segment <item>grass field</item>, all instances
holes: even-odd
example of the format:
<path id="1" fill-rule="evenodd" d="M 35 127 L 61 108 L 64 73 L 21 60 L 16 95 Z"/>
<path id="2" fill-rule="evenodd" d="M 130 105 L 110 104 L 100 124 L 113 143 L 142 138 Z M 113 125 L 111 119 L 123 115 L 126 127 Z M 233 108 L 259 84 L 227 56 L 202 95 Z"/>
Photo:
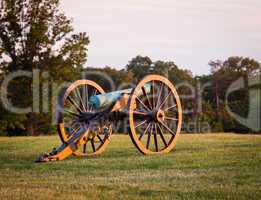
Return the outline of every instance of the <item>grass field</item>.
<path id="1" fill-rule="evenodd" d="M 66 200 L 73 199 L 131 199 L 135 200 L 150 199 L 186 199 L 190 200 L 197 199 L 261 199 L 261 136 L 255 135 L 217 134 L 197 135 L 182 135 L 179 140 L 175 151 L 163 156 L 144 156 L 139 153 L 132 144 L 130 139 L 127 135 L 121 136 L 113 136 L 107 152 L 100 157 L 92 158 L 78 158 L 72 157 L 67 160 L 53 163 L 37 164 L 33 162 L 39 154 L 60 144 L 58 137 L 54 136 L 48 137 L 36 137 L 0 138 L 0 200 L 8 199 L 43 200 L 60 199 Z"/>

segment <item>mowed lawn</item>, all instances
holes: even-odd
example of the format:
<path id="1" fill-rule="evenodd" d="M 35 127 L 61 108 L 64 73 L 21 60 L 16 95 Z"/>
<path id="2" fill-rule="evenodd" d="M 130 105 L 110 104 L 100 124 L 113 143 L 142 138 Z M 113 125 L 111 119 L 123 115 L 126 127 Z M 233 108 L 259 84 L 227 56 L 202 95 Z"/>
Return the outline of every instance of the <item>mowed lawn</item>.
<path id="1" fill-rule="evenodd" d="M 216 134 L 193 135 L 181 135 L 177 144 L 175 151 L 163 156 L 143 156 L 136 149 L 127 135 L 114 135 L 106 153 L 99 157 L 79 158 L 71 157 L 64 161 L 41 164 L 33 163 L 37 156 L 46 151 L 61 144 L 57 136 L 35 137 L 0 138 L 0 199 L 23 199 L 27 200 L 76 199 L 122 199 L 126 200 L 131 199 L 135 200 L 150 199 L 186 199 L 190 200 L 197 199 L 261 199 L 261 135 Z"/>

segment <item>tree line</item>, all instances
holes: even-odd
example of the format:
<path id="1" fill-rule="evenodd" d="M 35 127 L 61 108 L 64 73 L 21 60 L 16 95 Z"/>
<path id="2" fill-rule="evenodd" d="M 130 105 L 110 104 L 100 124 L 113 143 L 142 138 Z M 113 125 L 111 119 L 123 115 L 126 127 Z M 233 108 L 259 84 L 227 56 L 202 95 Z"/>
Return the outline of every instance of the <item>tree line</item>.
<path id="1" fill-rule="evenodd" d="M 208 62 L 211 70 L 210 75 L 194 76 L 189 70 L 185 70 L 172 61 L 153 61 L 147 56 L 139 55 L 131 59 L 120 71 L 112 67 L 98 68 L 84 68 L 87 59 L 88 45 L 90 40 L 86 33 L 75 33 L 71 21 L 59 7 L 60 0 L 2 0 L 0 6 L 0 81 L 1 85 L 9 75 L 20 70 L 32 72 L 38 69 L 39 88 L 48 88 L 40 91 L 39 97 L 46 96 L 49 100 L 48 107 L 53 108 L 56 103 L 50 88 L 51 84 L 46 87 L 43 86 L 46 82 L 58 84 L 84 78 L 88 78 L 98 82 L 108 93 L 108 80 L 92 72 L 99 72 L 107 75 L 112 78 L 116 88 L 133 85 L 143 78 L 147 74 L 153 73 L 167 76 L 172 83 L 176 85 L 182 100 L 183 109 L 185 110 L 183 132 L 205 132 L 206 128 L 202 128 L 202 124 L 208 127 L 208 131 L 217 132 L 225 131 L 230 132 L 260 132 L 260 130 L 254 129 L 238 120 L 236 116 L 247 119 L 249 115 L 249 107 L 253 110 L 261 108 L 258 102 L 260 98 L 260 63 L 252 58 L 232 56 L 223 61 L 215 60 Z M 51 124 L 54 110 L 50 108 L 49 112 L 35 112 L 32 105 L 37 101 L 41 102 L 39 110 L 43 110 L 43 99 L 33 99 L 33 80 L 29 77 L 20 77 L 12 80 L 6 90 L 1 89 L 1 94 L 5 93 L 10 102 L 17 107 L 32 107 L 27 114 L 18 114 L 7 110 L 1 101 L 0 106 L 0 135 L 34 135 L 55 133 L 55 124 Z M 233 84 L 241 79 L 244 86 L 228 95 L 227 92 Z M 255 78 L 259 79 L 255 85 L 248 84 Z M 259 120 L 253 119 L 254 123 Z M 254 97 L 249 96 L 254 93 Z"/>

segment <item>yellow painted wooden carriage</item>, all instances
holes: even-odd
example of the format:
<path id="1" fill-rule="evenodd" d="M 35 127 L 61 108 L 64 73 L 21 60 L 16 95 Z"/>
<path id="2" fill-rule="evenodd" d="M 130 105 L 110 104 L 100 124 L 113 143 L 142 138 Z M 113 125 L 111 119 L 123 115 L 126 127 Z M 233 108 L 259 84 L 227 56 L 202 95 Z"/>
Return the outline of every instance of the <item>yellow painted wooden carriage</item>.
<path id="1" fill-rule="evenodd" d="M 145 155 L 169 153 L 174 147 L 181 129 L 182 121 L 182 112 L 181 103 L 177 92 L 174 86 L 167 78 L 157 75 L 149 75 L 139 82 L 135 88 L 107 93 L 95 82 L 88 80 L 78 80 L 68 87 L 61 99 L 58 108 L 58 132 L 62 142 L 61 146 L 55 149 L 50 153 L 46 153 L 37 159 L 38 162 L 45 162 L 49 161 L 62 160 L 71 155 L 80 156 L 94 156 L 102 154 L 106 149 L 109 143 L 113 128 L 113 122 L 127 117 L 128 127 L 128 131 L 132 141 L 139 151 Z"/>

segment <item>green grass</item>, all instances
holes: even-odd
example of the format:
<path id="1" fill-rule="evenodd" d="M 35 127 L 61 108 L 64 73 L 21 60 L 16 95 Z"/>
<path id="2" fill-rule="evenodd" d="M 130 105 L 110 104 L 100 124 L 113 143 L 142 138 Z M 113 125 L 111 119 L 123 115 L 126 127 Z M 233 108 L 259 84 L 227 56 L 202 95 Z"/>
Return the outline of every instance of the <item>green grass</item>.
<path id="1" fill-rule="evenodd" d="M 27 200 L 76 199 L 131 199 L 135 200 L 152 199 L 186 199 L 190 200 L 197 199 L 261 199 L 261 136 L 255 135 L 217 134 L 197 135 L 182 135 L 179 140 L 175 151 L 163 156 L 143 156 L 136 149 L 128 136 L 113 136 L 107 152 L 100 157 L 93 158 L 79 158 L 71 157 L 64 161 L 41 164 L 33 163 L 38 155 L 59 145 L 59 140 L 57 136 L 45 137 L 36 137 L 0 138 L 0 199 L 23 199 Z"/>

